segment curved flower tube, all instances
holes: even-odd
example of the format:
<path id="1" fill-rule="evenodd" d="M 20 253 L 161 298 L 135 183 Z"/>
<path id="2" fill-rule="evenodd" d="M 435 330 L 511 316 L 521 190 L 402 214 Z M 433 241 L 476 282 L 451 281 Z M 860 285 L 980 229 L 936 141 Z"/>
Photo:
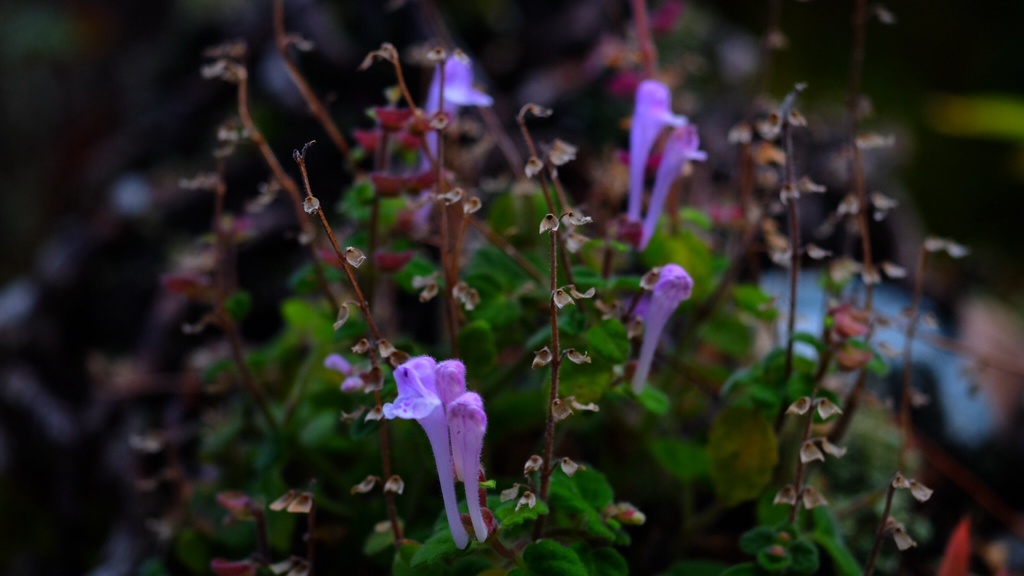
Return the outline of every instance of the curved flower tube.
<path id="1" fill-rule="evenodd" d="M 435 459 L 449 528 L 456 546 L 461 549 L 468 545 L 469 536 L 462 523 L 457 503 L 447 422 L 442 402 L 437 393 L 433 370 L 436 364 L 432 357 L 422 356 L 410 360 L 395 369 L 394 374 L 398 387 L 398 396 L 394 402 L 382 405 L 384 416 L 389 419 L 398 418 L 416 420 L 426 432 Z"/>
<path id="2" fill-rule="evenodd" d="M 667 264 L 661 268 L 658 280 L 654 287 L 645 316 L 645 330 L 639 357 L 632 381 L 632 389 L 637 395 L 642 392 L 647 380 L 657 345 L 668 319 L 680 303 L 690 298 L 693 286 L 693 281 L 689 274 L 678 264 Z"/>
<path id="3" fill-rule="evenodd" d="M 662 129 L 667 125 L 679 128 L 688 124 L 688 119 L 684 116 L 671 114 L 671 95 L 668 86 L 654 80 L 646 80 L 637 87 L 635 108 L 630 130 L 630 153 L 629 158 L 630 186 L 627 210 L 627 218 L 631 221 L 640 221 L 644 186 L 644 174 L 650 152 Z"/>
<path id="4" fill-rule="evenodd" d="M 686 161 L 691 160 L 705 161 L 707 157 L 706 152 L 699 150 L 700 141 L 696 127 L 692 125 L 687 125 L 673 130 L 665 144 L 663 156 L 656 175 L 653 191 L 644 220 L 639 250 L 644 250 L 654 233 L 665 202 L 672 184 L 676 179 Z"/>
<path id="5" fill-rule="evenodd" d="M 457 479 L 464 483 L 467 504 L 477 541 L 484 542 L 488 537 L 488 528 L 482 514 L 478 481 L 481 467 L 480 463 L 487 420 L 481 397 L 473 392 L 466 392 L 447 405 L 449 431 L 451 438 L 452 455 Z"/>

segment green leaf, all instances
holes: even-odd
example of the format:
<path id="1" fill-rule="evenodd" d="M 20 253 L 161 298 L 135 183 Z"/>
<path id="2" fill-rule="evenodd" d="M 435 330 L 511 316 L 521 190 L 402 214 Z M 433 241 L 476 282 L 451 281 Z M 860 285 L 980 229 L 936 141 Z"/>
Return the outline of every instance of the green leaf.
<path id="1" fill-rule="evenodd" d="M 691 207 L 684 207 L 680 212 L 679 216 L 682 221 L 689 222 L 706 231 L 710 231 L 712 228 L 712 221 L 708 214 L 704 212 Z"/>
<path id="2" fill-rule="evenodd" d="M 728 507 L 757 497 L 771 479 L 771 473 L 777 461 L 777 441 L 771 425 L 759 411 L 750 408 L 730 407 L 720 413 L 711 427 L 708 449 L 711 468 L 711 475 L 716 493 L 724 505 Z"/>
<path id="3" fill-rule="evenodd" d="M 437 560 L 454 556 L 462 552 L 456 546 L 452 538 L 449 528 L 445 525 L 439 524 L 437 529 L 434 534 L 427 539 L 419 550 L 417 550 L 410 560 L 409 566 L 415 568 L 436 562 Z"/>
<path id="4" fill-rule="evenodd" d="M 549 508 L 543 501 L 537 500 L 534 507 L 522 506 L 518 511 L 516 510 L 517 500 L 514 500 L 503 503 L 493 510 L 495 516 L 498 520 L 500 525 L 505 528 L 510 528 L 521 524 L 527 521 L 531 521 L 536 519 L 541 515 L 545 515 L 549 513 Z"/>
<path id="5" fill-rule="evenodd" d="M 563 397 L 573 396 L 581 403 L 597 402 L 608 391 L 614 377 L 612 365 L 605 360 L 597 358 L 590 364 L 578 365 L 563 363 L 560 374 L 560 390 Z"/>
<path id="6" fill-rule="evenodd" d="M 318 342 L 328 343 L 332 341 L 334 333 L 333 324 L 334 320 L 326 309 L 320 309 L 302 298 L 289 298 L 282 303 L 281 314 L 286 324 L 293 329 L 311 336 Z"/>
<path id="7" fill-rule="evenodd" d="M 750 327 L 745 324 L 734 315 L 724 314 L 716 314 L 712 319 L 702 325 L 699 332 L 702 340 L 726 354 L 735 358 L 740 358 L 748 353 L 753 343 L 753 333 Z"/>
<path id="8" fill-rule="evenodd" d="M 525 567 L 513 571 L 509 576 L 588 576 L 587 569 L 574 551 L 552 540 L 541 540 L 526 547 L 523 556 Z"/>
<path id="9" fill-rule="evenodd" d="M 670 405 L 670 401 L 667 395 L 659 390 L 650 386 L 646 386 L 637 398 L 644 407 L 653 413 L 659 415 L 663 415 L 668 412 Z"/>
<path id="10" fill-rule="evenodd" d="M 776 543 L 778 532 L 777 528 L 766 526 L 758 526 L 742 534 L 739 543 L 740 549 L 747 554 L 751 555 L 755 555 L 763 549 Z"/>
<path id="11" fill-rule="evenodd" d="M 816 573 L 819 566 L 819 556 L 817 547 L 806 538 L 800 538 L 791 544 L 789 551 L 792 561 L 789 571 L 799 575 L 807 575 Z"/>
<path id="12" fill-rule="evenodd" d="M 807 344 L 813 347 L 819 355 L 825 350 L 825 344 L 819 337 L 807 332 L 795 332 L 792 337 L 795 342 L 799 342 Z"/>
<path id="13" fill-rule="evenodd" d="M 390 529 L 381 531 L 373 530 L 364 542 L 363 553 L 368 556 L 373 555 L 388 549 L 394 542 L 394 534 Z"/>
<path id="14" fill-rule="evenodd" d="M 235 321 L 241 321 L 247 316 L 251 309 L 252 305 L 252 299 L 250 293 L 244 290 L 237 290 L 226 298 L 224 304 L 226 310 Z"/>
<path id="15" fill-rule="evenodd" d="M 605 359 L 614 364 L 624 363 L 629 357 L 631 349 L 625 326 L 617 319 L 611 318 L 596 325 L 586 332 L 587 350 L 591 355 Z"/>
<path id="16" fill-rule="evenodd" d="M 497 355 L 493 331 L 489 323 L 483 320 L 475 320 L 462 328 L 458 335 L 459 350 L 467 369 L 467 373 L 477 376 L 482 376 L 493 364 Z"/>
<path id="17" fill-rule="evenodd" d="M 649 445 L 651 453 L 657 462 L 674 477 L 683 482 L 689 482 L 708 477 L 710 472 L 710 464 L 705 446 L 698 444 L 669 438 L 652 440 Z"/>
<path id="18" fill-rule="evenodd" d="M 585 543 L 579 542 L 571 546 L 572 550 L 576 553 L 590 576 L 628 576 L 628 564 L 621 554 L 611 547 L 592 548 Z"/>
<path id="19" fill-rule="evenodd" d="M 184 529 L 179 534 L 174 543 L 175 554 L 181 563 L 195 573 L 205 573 L 209 568 L 210 557 L 209 540 L 200 535 L 195 529 Z"/>
<path id="20" fill-rule="evenodd" d="M 421 565 L 413 569 L 411 562 L 417 553 L 424 548 L 422 544 L 415 542 L 408 542 L 400 547 L 394 558 L 392 566 L 392 576 L 442 576 L 446 573 L 444 567 L 437 564 Z"/>
<path id="21" fill-rule="evenodd" d="M 579 470 L 572 478 L 560 473 L 555 473 L 551 480 L 549 502 L 558 519 L 568 519 L 572 524 L 580 525 L 593 537 L 611 541 L 616 540 L 616 534 L 607 524 L 602 515 L 603 510 L 613 501 L 613 492 L 604 475 L 590 468 L 586 470 Z"/>
<path id="22" fill-rule="evenodd" d="M 836 573 L 840 576 L 857 576 L 863 573 L 857 560 L 846 546 L 836 518 L 828 507 L 818 507 L 810 511 L 814 527 L 810 537 L 815 542 L 832 558 Z"/>
<path id="23" fill-rule="evenodd" d="M 741 284 L 733 287 L 732 294 L 735 303 L 738 308 L 743 311 L 762 321 L 773 321 L 778 315 L 778 310 L 775 305 L 772 297 L 754 285 Z"/>
<path id="24" fill-rule="evenodd" d="M 397 285 L 403 290 L 408 293 L 418 293 L 421 289 L 413 287 L 412 282 L 414 277 L 418 276 L 425 277 L 429 276 L 437 271 L 437 267 L 432 262 L 417 254 L 398 271 L 394 275 L 394 279 Z M 438 282 L 442 284 L 443 280 L 438 276 Z"/>

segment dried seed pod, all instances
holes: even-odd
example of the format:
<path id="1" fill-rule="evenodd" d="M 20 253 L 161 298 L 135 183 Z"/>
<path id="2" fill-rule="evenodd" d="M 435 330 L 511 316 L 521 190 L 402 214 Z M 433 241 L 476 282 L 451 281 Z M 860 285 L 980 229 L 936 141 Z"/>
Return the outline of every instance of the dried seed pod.
<path id="1" fill-rule="evenodd" d="M 812 181 L 809 177 L 805 175 L 797 182 L 796 186 L 799 191 L 805 193 L 823 193 L 827 191 L 827 188 L 823 185 L 818 184 Z"/>
<path id="2" fill-rule="evenodd" d="M 797 494 L 793 485 L 789 484 L 780 489 L 779 491 L 775 496 L 773 502 L 774 505 L 783 504 L 795 505 L 797 501 Z"/>
<path id="3" fill-rule="evenodd" d="M 350 489 L 350 494 L 367 493 L 371 491 L 380 479 L 379 477 L 373 475 L 369 475 L 361 482 Z"/>
<path id="4" fill-rule="evenodd" d="M 552 293 L 552 297 L 556 306 L 560 309 L 567 305 L 574 304 L 572 297 L 563 289 L 559 288 Z"/>
<path id="5" fill-rule="evenodd" d="M 815 444 L 813 440 L 807 440 L 802 445 L 799 452 L 800 461 L 805 464 L 816 460 L 825 461 L 824 455 L 821 451 Z"/>
<path id="6" fill-rule="evenodd" d="M 786 414 L 802 415 L 807 413 L 811 406 L 811 399 L 805 396 L 800 398 L 789 406 L 786 411 Z"/>
<path id="7" fill-rule="evenodd" d="M 898 471 L 894 476 L 891 482 L 892 487 L 896 489 L 909 489 L 910 485 L 909 480 Z"/>
<path id="8" fill-rule="evenodd" d="M 339 310 L 336 321 L 333 325 L 335 331 L 339 330 L 346 322 L 350 316 L 350 312 L 347 303 L 343 303 L 339 306 Z"/>
<path id="9" fill-rule="evenodd" d="M 847 451 L 847 447 L 840 447 L 829 442 L 827 438 L 820 438 L 821 446 L 825 453 L 836 458 L 842 458 Z"/>
<path id="10" fill-rule="evenodd" d="M 515 507 L 515 511 L 517 511 L 524 506 L 525 506 L 531 509 L 535 507 L 536 503 L 536 497 L 531 491 L 527 490 L 522 496 Z"/>
<path id="11" fill-rule="evenodd" d="M 577 151 L 577 147 L 570 144 L 560 139 L 555 139 L 548 155 L 550 162 L 555 166 L 561 166 L 576 158 Z"/>
<path id="12" fill-rule="evenodd" d="M 661 270 L 660 267 L 655 267 L 646 273 L 641 277 L 640 286 L 645 290 L 653 290 L 659 279 Z"/>
<path id="13" fill-rule="evenodd" d="M 543 162 L 535 156 L 531 156 L 524 167 L 524 172 L 528 178 L 532 178 L 541 172 L 544 166 Z"/>
<path id="14" fill-rule="evenodd" d="M 581 353 L 573 348 L 570 348 L 564 351 L 565 356 L 572 362 L 576 364 L 590 364 L 592 360 L 586 353 Z"/>
<path id="15" fill-rule="evenodd" d="M 889 261 L 882 261 L 880 266 L 885 275 L 893 279 L 900 279 L 905 278 L 907 274 L 907 270 L 903 267 Z"/>
<path id="16" fill-rule="evenodd" d="M 550 232 L 558 230 L 559 226 L 559 221 L 554 215 L 549 213 L 542 220 L 539 227 L 539 233 Z"/>
<path id="17" fill-rule="evenodd" d="M 748 122 L 741 122 L 731 127 L 726 137 L 729 144 L 748 144 L 752 141 L 753 135 L 753 131 Z"/>
<path id="18" fill-rule="evenodd" d="M 531 472 L 539 471 L 543 469 L 544 461 L 539 455 L 532 455 L 527 461 L 524 466 L 524 476 L 528 476 Z"/>
<path id="19" fill-rule="evenodd" d="M 370 350 L 371 346 L 369 342 L 366 338 L 361 338 L 351 349 L 352 352 L 358 354 L 364 354 Z"/>
<path id="20" fill-rule="evenodd" d="M 404 482 L 399 475 L 392 475 L 386 482 L 382 490 L 386 493 L 393 493 L 402 494 L 404 490 Z"/>
<path id="21" fill-rule="evenodd" d="M 441 47 L 435 47 L 428 51 L 426 55 L 426 60 L 432 64 L 439 64 L 445 62 L 447 59 L 447 52 Z"/>
<path id="22" fill-rule="evenodd" d="M 482 206 L 481 200 L 477 197 L 469 197 L 463 205 L 463 210 L 464 214 L 472 214 L 480 210 Z"/>
<path id="23" fill-rule="evenodd" d="M 913 497 L 920 502 L 924 502 L 929 500 L 934 491 L 917 480 L 911 479 L 909 482 L 909 489 Z"/>
<path id="24" fill-rule="evenodd" d="M 780 192 L 780 200 L 783 204 L 787 204 L 791 200 L 799 199 L 800 195 L 799 190 L 795 186 L 787 184 L 788 185 L 784 185 Z"/>
<path id="25" fill-rule="evenodd" d="M 581 469 L 585 470 L 586 468 L 576 463 L 568 457 L 563 457 L 560 462 L 560 466 L 562 470 L 568 477 L 572 477 L 575 473 Z"/>
<path id="26" fill-rule="evenodd" d="M 267 506 L 273 511 L 281 511 L 286 509 L 288 505 L 298 497 L 299 491 L 291 489 Z"/>
<path id="27" fill-rule="evenodd" d="M 544 366 L 550 363 L 553 358 L 553 356 L 547 345 L 541 349 L 535 352 L 535 357 L 532 364 L 532 369 Z"/>
<path id="28" fill-rule="evenodd" d="M 581 248 L 590 240 L 590 238 L 575 231 L 573 231 L 564 236 L 565 248 L 571 253 L 578 253 Z"/>
<path id="29" fill-rule="evenodd" d="M 374 421 L 380 421 L 384 416 L 384 412 L 379 404 L 369 411 L 364 419 L 365 422 Z"/>
<path id="30" fill-rule="evenodd" d="M 380 357 L 384 358 L 388 358 L 396 349 L 390 341 L 386 339 L 381 339 L 378 343 L 377 347 Z"/>
<path id="31" fill-rule="evenodd" d="M 341 411 L 339 419 L 343 422 L 348 422 L 353 421 L 360 415 L 365 411 L 365 407 L 361 406 L 355 410 L 351 412 Z"/>
<path id="32" fill-rule="evenodd" d="M 303 208 L 306 213 L 311 215 L 320 212 L 320 204 L 319 200 L 315 197 L 311 196 L 307 196 L 303 202 Z"/>
<path id="33" fill-rule="evenodd" d="M 589 299 L 593 297 L 596 292 L 596 288 L 592 287 L 585 292 L 581 293 L 576 289 L 575 285 L 569 285 L 563 288 L 567 289 L 572 297 L 578 299 Z"/>
<path id="34" fill-rule="evenodd" d="M 344 253 L 346 261 L 353 267 L 358 268 L 366 260 L 366 256 L 359 249 L 350 246 L 346 248 Z"/>
<path id="35" fill-rule="evenodd" d="M 627 339 L 632 340 L 642 337 L 644 333 L 644 323 L 642 318 L 638 316 L 634 316 L 627 325 Z"/>
<path id="36" fill-rule="evenodd" d="M 804 508 L 810 510 L 819 506 L 828 505 L 828 501 L 815 489 L 812 487 L 805 487 L 801 495 L 801 497 Z"/>
<path id="37" fill-rule="evenodd" d="M 513 486 L 500 492 L 499 499 L 502 503 L 513 500 L 518 497 L 520 488 L 524 486 L 520 484 L 516 483 Z"/>
<path id="38" fill-rule="evenodd" d="M 831 256 L 833 252 L 822 248 L 812 243 L 810 243 L 805 246 L 805 251 L 808 257 L 814 260 L 821 260 Z"/>
<path id="39" fill-rule="evenodd" d="M 842 410 L 827 398 L 818 398 L 815 402 L 818 414 L 824 421 L 836 414 L 842 414 Z"/>
<path id="40" fill-rule="evenodd" d="M 307 492 L 302 492 L 287 506 L 286 511 L 290 513 L 301 514 L 308 514 L 313 508 L 314 501 L 311 493 Z"/>
<path id="41" fill-rule="evenodd" d="M 571 407 L 561 399 L 555 399 L 551 404 L 551 413 L 555 422 L 562 421 L 574 413 Z"/>
<path id="42" fill-rule="evenodd" d="M 597 412 L 600 410 L 599 406 L 592 402 L 587 404 L 582 404 L 578 402 L 574 396 L 568 396 L 564 401 L 568 403 L 573 409 L 583 411 L 588 411 Z"/>
<path id="43" fill-rule="evenodd" d="M 894 135 L 883 135 L 873 132 L 857 136 L 856 141 L 856 146 L 862 150 L 867 150 L 892 147 L 896 141 Z"/>
<path id="44" fill-rule="evenodd" d="M 455 187 L 445 193 L 438 196 L 438 199 L 442 200 L 446 206 L 450 206 L 460 201 L 464 195 L 463 189 L 459 187 Z"/>
<path id="45" fill-rule="evenodd" d="M 571 225 L 576 226 L 581 226 L 593 222 L 593 218 L 580 214 L 578 214 L 574 211 L 570 209 L 562 215 L 561 219 Z"/>

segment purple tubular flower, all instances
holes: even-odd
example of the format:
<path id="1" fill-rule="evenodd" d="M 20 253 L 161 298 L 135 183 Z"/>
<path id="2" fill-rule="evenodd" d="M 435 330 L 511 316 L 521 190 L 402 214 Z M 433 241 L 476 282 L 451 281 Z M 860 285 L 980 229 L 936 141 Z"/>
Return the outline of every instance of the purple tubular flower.
<path id="1" fill-rule="evenodd" d="M 447 405 L 449 431 L 451 436 L 452 456 L 455 468 L 456 478 L 464 483 L 468 509 L 477 540 L 483 542 L 487 539 L 488 529 L 482 513 L 479 495 L 479 477 L 481 466 L 480 462 L 487 422 L 481 397 L 473 392 L 466 392 Z"/>
<path id="2" fill-rule="evenodd" d="M 323 362 L 324 367 L 338 372 L 346 376 L 351 374 L 352 370 L 352 366 L 345 358 L 338 354 L 334 353 L 327 356 Z"/>
<path id="3" fill-rule="evenodd" d="M 654 287 L 645 318 L 645 330 L 639 358 L 637 363 L 632 382 L 633 391 L 637 394 L 641 393 L 646 383 L 659 339 L 669 317 L 681 303 L 691 296 L 693 281 L 689 274 L 680 266 L 675 264 L 667 264 L 661 268 L 658 280 Z"/>
<path id="4" fill-rule="evenodd" d="M 706 152 L 699 150 L 700 141 L 696 126 L 688 125 L 673 130 L 666 142 L 661 162 L 657 172 L 652 196 L 650 200 L 644 220 L 641 240 L 639 248 L 644 250 L 654 233 L 661 212 L 671 186 L 681 171 L 684 164 L 687 160 L 705 161 L 707 157 Z"/>
<path id="5" fill-rule="evenodd" d="M 464 364 L 458 360 L 448 360 L 438 363 L 434 371 L 437 392 L 447 411 L 447 407 L 455 400 L 466 393 L 466 369 Z"/>
<path id="6" fill-rule="evenodd" d="M 488 95 L 473 88 L 473 73 L 471 64 L 463 59 L 451 57 L 446 60 L 444 67 L 444 94 L 443 111 L 452 116 L 456 114 L 459 107 L 468 106 L 489 106 L 493 105 L 493 99 Z M 428 118 L 432 117 L 437 112 L 442 111 L 440 103 L 441 90 L 439 73 L 441 69 L 439 65 L 434 74 L 424 110 Z M 429 149 L 433 155 L 437 154 L 437 132 L 431 131 L 426 136 Z M 423 163 L 428 162 L 424 158 Z"/>
<path id="7" fill-rule="evenodd" d="M 662 129 L 668 125 L 678 128 L 685 126 L 688 122 L 685 116 L 671 114 L 671 95 L 667 86 L 654 80 L 645 80 L 637 87 L 635 108 L 630 131 L 630 190 L 627 211 L 627 218 L 632 221 L 640 221 L 644 184 L 645 169 L 650 152 Z"/>
<path id="8" fill-rule="evenodd" d="M 422 356 L 410 360 L 395 369 L 394 374 L 398 387 L 398 396 L 394 402 L 382 405 L 384 416 L 389 419 L 398 418 L 417 420 L 426 433 L 434 455 L 449 527 L 456 546 L 461 549 L 468 545 L 469 536 L 462 524 L 457 502 L 447 422 L 442 402 L 437 393 L 433 370 L 436 364 L 432 357 Z"/>

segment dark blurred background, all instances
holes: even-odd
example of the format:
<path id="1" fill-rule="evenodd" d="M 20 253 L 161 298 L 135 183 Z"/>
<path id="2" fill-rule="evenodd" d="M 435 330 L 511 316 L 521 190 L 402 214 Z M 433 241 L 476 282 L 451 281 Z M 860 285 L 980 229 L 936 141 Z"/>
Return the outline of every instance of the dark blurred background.
<path id="1" fill-rule="evenodd" d="M 178 189 L 178 180 L 211 168 L 216 126 L 233 114 L 233 87 L 199 77 L 204 47 L 240 38 L 248 42 L 254 115 L 281 158 L 307 140 L 323 138 L 282 69 L 273 45 L 270 2 L 233 0 L 7 0 L 0 7 L 0 491 L 0 572 L 7 574 L 127 574 L 159 545 L 159 530 L 132 482 L 140 462 L 124 442 L 142 421 L 186 418 L 166 411 L 160 395 L 190 384 L 178 375 L 188 346 L 177 328 L 187 315 L 184 304 L 160 290 L 159 279 L 193 238 L 208 230 L 212 203 L 208 194 Z M 864 126 L 897 136 L 897 145 L 874 161 L 886 167 L 868 186 L 898 198 L 905 213 L 887 236 L 894 259 L 914 252 L 923 230 L 957 239 L 972 248 L 972 256 L 936 277 L 928 292 L 955 307 L 963 296 L 991 298 L 1011 335 L 1024 310 L 1021 217 L 1024 207 L 1024 53 L 1019 44 L 1024 2 L 894 2 L 895 25 L 870 22 L 863 84 L 876 112 Z M 365 54 L 387 40 L 409 55 L 415 46 L 439 39 L 462 48 L 475 59 L 482 82 L 496 99 L 495 111 L 507 126 L 520 105 L 532 100 L 556 108 L 556 117 L 539 129 L 580 145 L 591 160 L 627 142 L 619 122 L 630 113 L 631 102 L 614 91 L 618 71 L 607 69 L 604 55 L 630 35 L 628 2 L 606 0 L 286 1 L 288 28 L 313 41 L 316 48 L 298 61 L 344 131 L 370 125 L 363 110 L 382 101 L 382 89 L 394 81 L 385 67 L 356 71 Z M 664 54 L 688 56 L 661 65 L 688 74 L 678 106 L 700 124 L 708 151 L 724 150 L 724 133 L 753 97 L 768 3 L 758 1 L 652 2 L 651 10 L 678 4 L 683 11 L 657 39 Z M 841 139 L 850 61 L 852 1 L 783 2 L 781 26 L 789 42 L 775 55 L 769 93 L 779 98 L 797 81 L 808 81 L 807 115 L 832 121 L 832 138 Z M 257 310 L 271 311 L 284 282 L 260 263 L 295 256 L 294 242 L 270 241 L 241 264 L 242 282 L 255 292 Z M 229 208 L 239 209 L 267 172 L 249 151 L 231 162 Z M 311 162 L 326 199 L 336 198 L 350 180 L 326 145 Z M 275 332 L 277 320 L 254 315 L 246 336 L 258 340 Z M 712 160 L 721 182 L 728 184 L 731 159 Z M 582 197 L 593 172 L 569 173 Z M 426 76 L 410 66 L 411 86 L 421 94 Z M 291 223 L 266 225 L 285 236 Z M 1018 345 L 1000 341 L 1011 356 Z M 126 357 L 133 368 L 118 369 Z"/>

